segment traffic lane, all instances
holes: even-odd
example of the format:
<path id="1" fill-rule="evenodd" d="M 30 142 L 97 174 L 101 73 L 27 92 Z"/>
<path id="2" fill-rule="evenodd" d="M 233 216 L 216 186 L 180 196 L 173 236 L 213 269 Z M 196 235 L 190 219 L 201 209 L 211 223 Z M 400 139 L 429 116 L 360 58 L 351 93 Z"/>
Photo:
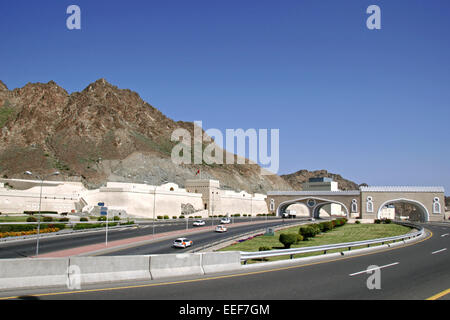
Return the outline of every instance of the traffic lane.
<path id="1" fill-rule="evenodd" d="M 166 284 L 156 283 L 152 281 L 129 283 L 141 287 L 129 288 L 120 288 L 120 284 L 111 290 L 83 292 L 53 296 L 39 297 L 45 299 L 197 299 L 340 299 L 411 299 L 418 298 L 423 299 L 433 295 L 440 291 L 439 286 L 444 287 L 448 284 L 448 256 L 440 256 L 441 260 L 433 259 L 425 259 L 432 248 L 445 244 L 442 238 L 435 235 L 431 238 L 418 243 L 387 250 L 381 252 L 349 257 L 335 261 L 316 263 L 304 266 L 295 266 L 268 270 L 252 271 L 248 270 L 235 274 L 228 274 L 223 277 L 219 275 L 211 275 L 189 282 L 185 280 L 169 280 Z M 382 266 L 391 264 L 398 261 L 398 264 L 382 269 L 381 280 L 381 290 L 369 290 L 366 285 L 369 274 L 364 274 L 360 277 L 351 278 L 350 274 L 363 270 L 372 265 Z M 412 255 L 417 257 L 407 273 L 403 269 L 411 263 L 403 258 Z M 404 277 L 406 284 L 399 283 L 399 277 Z M 84 289 L 94 289 L 96 286 L 88 286 Z M 107 284 L 96 288 L 108 288 Z M 428 291 L 423 290 L 424 285 L 429 287 Z M 411 297 L 410 292 L 416 294 Z"/>
<path id="2" fill-rule="evenodd" d="M 71 249 L 83 246 L 91 245 L 105 242 L 106 238 L 106 230 L 103 231 L 85 234 L 85 233 L 52 237 L 53 238 L 40 238 L 39 243 L 39 253 L 44 254 L 62 250 Z M 24 241 L 5 243 L 0 244 L 0 258 L 4 259 L 9 258 L 21 258 L 34 256 L 36 252 L 36 239 L 33 239 Z M 108 230 L 108 241 L 122 240 L 128 238 L 151 235 L 153 234 L 153 225 L 136 228 L 125 228 L 121 230 L 111 229 Z M 186 229 L 186 224 L 181 222 L 170 223 L 155 223 L 155 234 L 181 230 Z M 191 221 L 188 227 L 190 230 L 194 228 Z M 263 219 L 252 219 L 255 221 L 263 222 Z M 281 222 L 281 219 L 276 220 Z M 217 222 L 221 219 L 217 219 Z"/>
<path id="3" fill-rule="evenodd" d="M 404 247 L 389 249 L 382 252 L 349 257 L 329 262 L 323 262 L 299 267 L 295 266 L 271 270 L 249 271 L 239 274 L 222 277 L 214 275 L 190 282 L 174 281 L 170 284 L 97 292 L 87 292 L 69 296 L 74 299 L 220 299 L 337 299 L 424 299 L 450 287 L 450 279 L 448 267 L 450 262 L 448 253 L 428 259 L 432 248 L 442 245 L 444 240 L 440 237 L 433 236 L 427 240 Z M 397 264 L 381 269 L 381 289 L 368 289 L 367 282 L 370 274 L 363 274 L 353 277 L 349 274 L 364 270 L 373 265 L 383 266 L 398 262 Z M 54 299 L 65 299 L 70 297 L 64 296 L 53 296 Z"/>
<path id="4" fill-rule="evenodd" d="M 241 226 L 226 225 L 229 227 L 227 232 L 221 233 L 216 232 L 213 230 L 209 230 L 201 233 L 193 234 L 179 235 L 170 239 L 163 240 L 143 245 L 110 252 L 104 255 L 112 256 L 123 255 L 140 255 L 157 254 L 180 253 L 189 251 L 197 247 L 201 247 L 210 243 L 224 239 L 244 233 L 251 232 L 259 229 L 263 229 L 269 227 L 273 227 L 287 225 L 287 223 L 282 221 L 276 221 L 274 222 L 269 222 L 266 224 L 261 224 Z M 172 247 L 173 239 L 185 237 L 193 241 L 193 246 L 185 248 L 186 249 Z M 296 222 L 289 222 L 292 223 L 298 223 Z"/>

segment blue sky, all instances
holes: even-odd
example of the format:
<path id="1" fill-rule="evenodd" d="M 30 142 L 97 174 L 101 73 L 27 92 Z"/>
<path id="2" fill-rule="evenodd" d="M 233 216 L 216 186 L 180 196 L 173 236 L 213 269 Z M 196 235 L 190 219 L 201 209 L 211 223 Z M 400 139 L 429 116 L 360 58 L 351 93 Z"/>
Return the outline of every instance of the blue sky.
<path id="1" fill-rule="evenodd" d="M 204 129 L 217 128 L 224 131 L 228 128 L 280 129 L 280 175 L 303 169 L 325 169 L 360 183 L 365 182 L 371 185 L 441 185 L 450 191 L 450 77 L 449 62 L 450 4 L 448 0 L 371 1 L 359 0 L 337 1 L 212 0 L 206 1 L 153 1 L 137 0 L 121 1 L 79 0 L 28 1 L 17 0 L 0 2 L 0 79 L 11 89 L 24 86 L 27 82 L 46 82 L 53 80 L 70 92 L 82 90 L 90 83 L 102 77 L 121 88 L 129 88 L 172 119 L 188 121 L 202 120 Z M 66 9 L 71 3 L 81 7 L 82 29 L 69 31 L 66 27 Z M 381 30 L 367 30 L 366 25 L 366 9 L 371 3 L 381 7 Z"/>

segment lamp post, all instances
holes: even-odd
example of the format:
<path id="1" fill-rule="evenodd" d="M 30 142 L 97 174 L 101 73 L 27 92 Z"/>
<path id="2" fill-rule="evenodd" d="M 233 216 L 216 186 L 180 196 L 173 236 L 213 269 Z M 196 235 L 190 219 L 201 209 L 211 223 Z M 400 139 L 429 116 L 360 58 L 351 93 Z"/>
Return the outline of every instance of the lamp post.
<path id="1" fill-rule="evenodd" d="M 41 209 L 42 191 L 43 183 L 44 179 L 49 177 L 52 176 L 58 175 L 61 174 L 57 171 L 53 173 L 52 174 L 40 177 L 36 175 L 34 176 L 40 180 L 40 192 L 39 205 L 38 218 L 37 237 L 36 252 L 36 256 L 38 256 L 39 252 L 39 247 L 40 227 L 40 223 Z M 33 173 L 29 171 L 26 171 L 25 174 L 33 176 Z"/>
<path id="2" fill-rule="evenodd" d="M 153 212 L 153 221 L 152 225 L 153 231 L 153 236 L 155 233 L 155 221 L 156 205 L 156 193 L 157 185 L 155 185 L 153 191 L 154 191 L 154 195 Z M 169 181 L 163 181 L 161 184 L 161 185 L 166 183 Z M 143 181 L 146 183 L 147 183 L 147 181 Z"/>

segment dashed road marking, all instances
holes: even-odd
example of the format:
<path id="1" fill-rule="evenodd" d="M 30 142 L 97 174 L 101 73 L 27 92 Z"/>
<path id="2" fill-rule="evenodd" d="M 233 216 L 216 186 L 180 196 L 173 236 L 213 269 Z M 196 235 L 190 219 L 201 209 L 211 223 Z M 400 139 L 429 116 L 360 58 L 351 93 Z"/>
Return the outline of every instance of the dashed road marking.
<path id="1" fill-rule="evenodd" d="M 375 268 L 365 270 L 350 274 L 348 275 L 351 276 L 357 275 L 359 274 L 366 273 L 371 271 L 380 269 L 399 264 L 399 262 L 394 262 L 396 263 L 393 263 Z"/>

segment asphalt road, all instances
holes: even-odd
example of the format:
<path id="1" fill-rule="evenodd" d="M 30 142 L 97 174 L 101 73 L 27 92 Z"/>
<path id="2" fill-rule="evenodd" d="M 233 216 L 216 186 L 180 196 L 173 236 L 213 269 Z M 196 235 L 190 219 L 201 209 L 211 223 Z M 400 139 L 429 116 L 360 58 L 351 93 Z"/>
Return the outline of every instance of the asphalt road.
<path id="1" fill-rule="evenodd" d="M 71 234 L 62 236 L 40 237 L 39 253 L 44 254 L 52 252 L 105 242 L 105 231 Z M 36 252 L 36 238 L 30 240 L 16 241 L 0 243 L 0 259 L 13 258 L 21 258 L 34 256 Z M 150 235 L 153 233 L 153 225 L 150 223 L 143 223 L 137 228 L 125 227 L 121 229 L 110 229 L 108 233 L 108 241 L 120 240 L 129 238 Z M 159 222 L 155 224 L 155 234 L 187 229 L 185 221 L 177 221 L 175 222 Z M 282 223 L 282 219 L 274 219 L 272 218 L 268 220 L 268 226 Z M 262 227 L 254 225 L 248 226 L 243 230 L 255 230 Z M 250 218 L 238 218 L 234 222 L 249 222 Z M 252 221 L 265 221 L 265 218 L 253 218 Z M 161 253 L 160 249 L 156 245 L 154 253 Z M 195 229 L 192 225 L 193 221 L 189 222 L 189 230 Z M 219 224 L 220 219 L 214 219 L 214 225 Z M 206 219 L 207 225 L 212 225 L 211 220 Z M 200 244 L 205 242 L 201 239 Z"/>
<path id="2" fill-rule="evenodd" d="M 298 223 L 302 220 L 294 219 L 296 220 L 289 220 L 277 219 L 272 221 L 268 221 L 267 224 L 236 226 L 231 225 L 233 224 L 224 225 L 228 227 L 228 231 L 223 233 L 219 233 L 211 230 L 200 233 L 175 236 L 173 239 L 157 241 L 145 245 L 109 252 L 101 255 L 115 256 L 120 255 L 137 255 L 160 254 L 181 253 L 199 249 L 206 245 L 216 242 L 224 241 L 228 238 L 241 235 L 242 234 L 269 227 L 273 227 L 285 225 L 292 223 Z M 185 237 L 193 241 L 193 245 L 184 249 L 182 248 L 175 248 L 171 246 L 174 238 Z"/>
<path id="3" fill-rule="evenodd" d="M 419 242 L 402 247 L 392 248 L 379 252 L 339 258 L 332 261 L 325 261 L 307 265 L 294 265 L 269 269 L 250 269 L 235 273 L 228 273 L 167 281 L 151 281 L 91 286 L 87 286 L 80 291 L 67 292 L 67 289 L 53 289 L 29 290 L 16 293 L 23 295 L 34 295 L 34 299 L 106 299 L 195 300 L 246 300 L 337 299 L 369 299 L 425 299 L 450 288 L 450 227 L 437 225 L 426 224 L 426 229 L 432 232 L 429 237 Z M 368 289 L 367 282 L 371 274 L 366 273 L 367 268 L 374 265 L 380 267 L 380 289 Z M 450 299 L 450 294 L 444 295 L 439 299 Z"/>

